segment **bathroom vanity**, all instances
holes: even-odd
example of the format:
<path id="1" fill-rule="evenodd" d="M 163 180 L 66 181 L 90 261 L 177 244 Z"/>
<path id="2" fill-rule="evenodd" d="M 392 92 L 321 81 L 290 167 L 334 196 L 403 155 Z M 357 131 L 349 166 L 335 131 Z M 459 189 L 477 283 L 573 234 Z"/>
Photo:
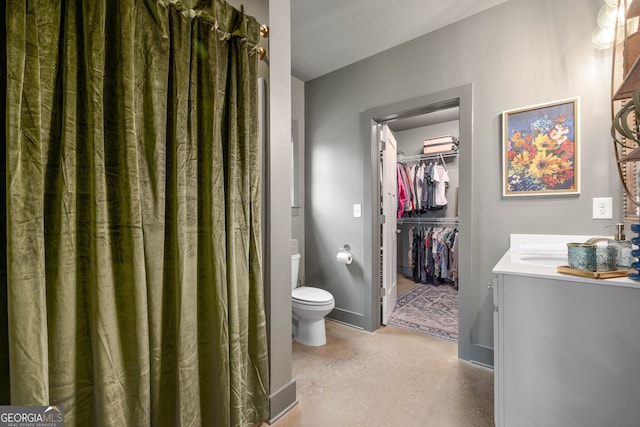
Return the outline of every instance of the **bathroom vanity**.
<path id="1" fill-rule="evenodd" d="M 512 235 L 511 248 L 494 267 L 494 306 L 495 421 L 497 426 L 581 426 L 640 426 L 640 283 L 627 278 L 591 279 L 557 273 L 557 266 L 564 262 L 559 256 L 544 257 L 543 253 L 532 257 L 514 255 L 514 238 L 532 235 Z M 577 241 L 585 236 L 535 236 L 535 245 Z"/>

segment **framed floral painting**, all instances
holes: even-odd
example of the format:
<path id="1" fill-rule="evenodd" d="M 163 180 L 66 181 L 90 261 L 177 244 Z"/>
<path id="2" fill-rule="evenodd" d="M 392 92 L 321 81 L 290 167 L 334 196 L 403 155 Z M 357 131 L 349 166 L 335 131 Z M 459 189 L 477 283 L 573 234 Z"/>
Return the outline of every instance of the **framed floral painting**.
<path id="1" fill-rule="evenodd" d="M 578 97 L 502 112 L 503 126 L 503 196 L 524 196 L 570 194 L 579 194 L 578 157 Z"/>

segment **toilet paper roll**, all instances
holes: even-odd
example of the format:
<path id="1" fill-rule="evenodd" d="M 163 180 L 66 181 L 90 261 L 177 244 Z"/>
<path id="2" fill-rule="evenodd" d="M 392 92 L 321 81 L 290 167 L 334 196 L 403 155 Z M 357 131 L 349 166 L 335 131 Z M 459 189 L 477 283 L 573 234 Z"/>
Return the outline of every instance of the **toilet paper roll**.
<path id="1" fill-rule="evenodd" d="M 351 264 L 352 262 L 352 256 L 350 253 L 346 252 L 338 252 L 337 257 L 336 256 L 338 263 L 347 264 Z"/>

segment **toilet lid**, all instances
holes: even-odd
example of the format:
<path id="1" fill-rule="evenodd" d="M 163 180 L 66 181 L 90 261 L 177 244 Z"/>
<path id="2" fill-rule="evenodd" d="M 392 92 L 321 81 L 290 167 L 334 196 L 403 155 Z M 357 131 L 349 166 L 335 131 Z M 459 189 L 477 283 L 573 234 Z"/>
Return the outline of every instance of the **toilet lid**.
<path id="1" fill-rule="evenodd" d="M 327 303 L 333 300 L 333 296 L 328 291 L 318 288 L 303 286 L 292 290 L 292 298 L 296 300 L 311 303 Z"/>

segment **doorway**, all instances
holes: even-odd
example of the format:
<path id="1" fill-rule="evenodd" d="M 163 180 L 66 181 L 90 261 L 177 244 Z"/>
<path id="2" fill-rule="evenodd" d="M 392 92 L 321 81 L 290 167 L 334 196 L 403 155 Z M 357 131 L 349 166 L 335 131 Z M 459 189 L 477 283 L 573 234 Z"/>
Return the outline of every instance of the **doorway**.
<path id="1" fill-rule="evenodd" d="M 471 326 L 469 316 L 470 311 L 469 306 L 474 294 L 471 276 L 472 255 L 470 250 L 474 236 L 471 225 L 472 219 L 471 209 L 473 188 L 471 179 L 472 173 L 472 85 L 468 84 L 433 94 L 368 110 L 361 115 L 365 166 L 364 170 L 365 180 L 371 183 L 370 187 L 365 188 L 363 217 L 365 225 L 365 246 L 372 250 L 365 257 L 363 264 L 366 276 L 370 278 L 370 289 L 366 289 L 365 298 L 369 301 L 368 310 L 368 328 L 375 331 L 381 324 L 380 302 L 383 292 L 380 286 L 380 279 L 382 271 L 380 253 L 380 233 L 384 218 L 381 213 L 380 176 L 380 156 L 377 140 L 377 128 L 379 123 L 402 118 L 406 119 L 456 107 L 459 107 L 460 152 L 459 159 L 460 170 L 458 200 L 458 227 L 460 240 L 466 243 L 459 248 L 458 335 L 458 357 L 464 360 L 471 360 Z"/>
<path id="2" fill-rule="evenodd" d="M 459 186 L 459 106 L 378 122 L 381 157 L 381 170 L 380 193 L 382 198 L 381 269 L 381 324 L 395 326 L 455 342 L 458 338 L 458 245 L 458 205 L 457 194 Z"/>
<path id="3" fill-rule="evenodd" d="M 458 336 L 457 260 L 458 228 L 457 192 L 459 185 L 458 139 L 460 134 L 459 123 L 459 106 L 408 117 L 400 117 L 378 123 L 378 139 L 380 143 L 381 172 L 380 193 L 382 198 L 381 269 L 381 320 L 383 325 L 390 324 L 421 333 L 457 342 Z M 425 146 L 429 141 L 452 141 L 435 145 Z"/>

